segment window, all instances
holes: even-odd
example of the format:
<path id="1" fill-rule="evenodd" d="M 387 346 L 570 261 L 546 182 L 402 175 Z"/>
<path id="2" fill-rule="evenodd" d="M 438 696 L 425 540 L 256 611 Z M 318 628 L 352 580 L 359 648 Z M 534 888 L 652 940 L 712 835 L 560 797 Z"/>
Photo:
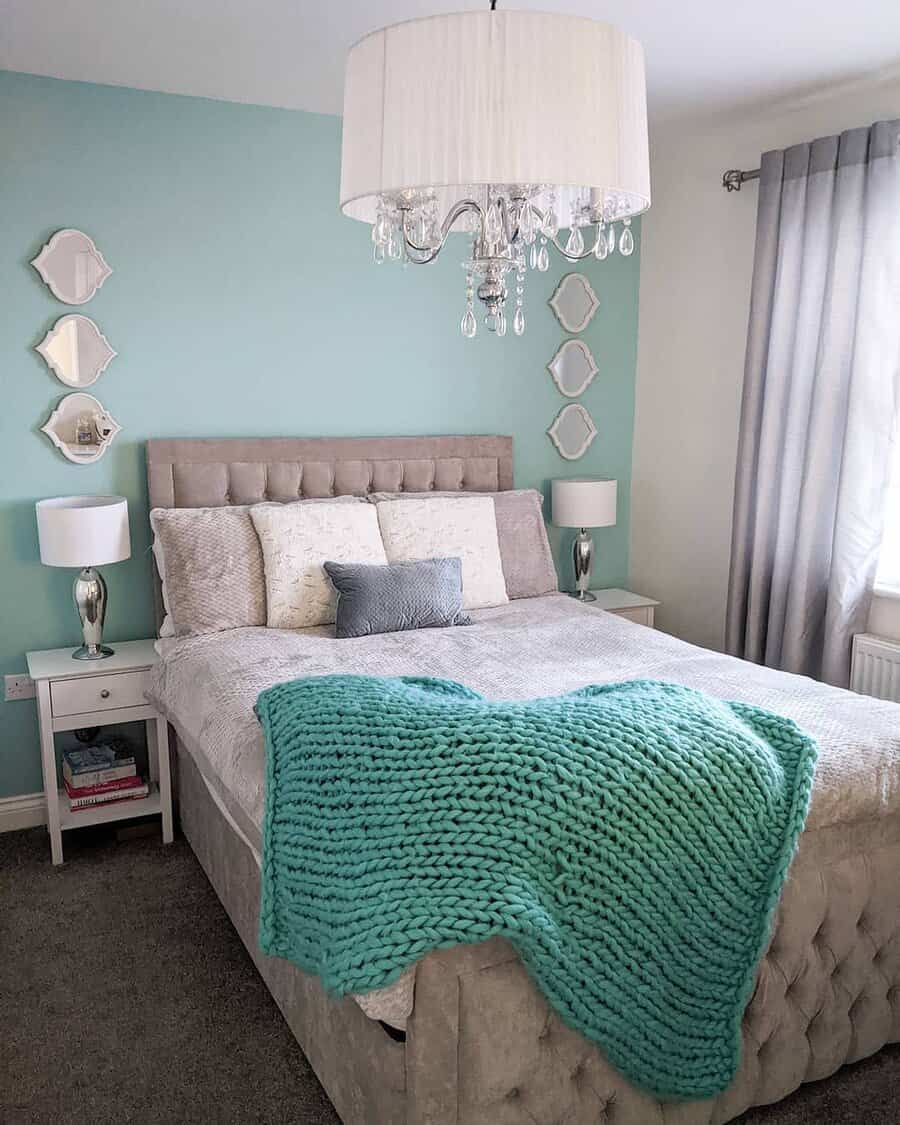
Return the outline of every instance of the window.
<path id="1" fill-rule="evenodd" d="M 900 437 L 895 443 L 891 482 L 888 490 L 885 517 L 884 535 L 876 580 L 876 588 L 888 588 L 900 594 Z"/>

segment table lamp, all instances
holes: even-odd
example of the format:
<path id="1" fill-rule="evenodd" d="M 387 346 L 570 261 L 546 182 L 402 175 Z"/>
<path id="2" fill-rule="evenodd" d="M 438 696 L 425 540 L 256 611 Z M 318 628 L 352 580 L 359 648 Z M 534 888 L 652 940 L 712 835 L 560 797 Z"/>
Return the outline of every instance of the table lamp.
<path id="1" fill-rule="evenodd" d="M 41 562 L 48 566 L 81 568 L 73 587 L 74 600 L 81 621 L 84 643 L 71 654 L 75 660 L 98 660 L 112 655 L 114 650 L 101 644 L 107 597 L 106 583 L 95 567 L 130 558 L 130 542 L 127 500 L 118 496 L 71 496 L 43 500 L 36 503 L 36 512 Z"/>
<path id="2" fill-rule="evenodd" d="M 583 601 L 596 601 L 595 597 L 589 590 L 593 556 L 593 541 L 586 529 L 616 525 L 617 481 L 610 479 L 584 478 L 557 479 L 551 482 L 552 522 L 559 527 L 570 527 L 580 529 L 573 544 L 573 554 L 576 590 L 574 596 Z"/>

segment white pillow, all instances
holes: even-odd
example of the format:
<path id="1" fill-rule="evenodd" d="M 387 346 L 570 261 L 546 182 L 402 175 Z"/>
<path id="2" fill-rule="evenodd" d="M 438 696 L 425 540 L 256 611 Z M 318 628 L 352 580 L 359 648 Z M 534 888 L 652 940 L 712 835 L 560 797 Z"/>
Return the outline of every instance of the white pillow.
<path id="1" fill-rule="evenodd" d="M 456 557 L 461 559 L 463 606 L 466 610 L 507 604 L 508 600 L 499 547 L 494 503 L 492 497 L 406 499 L 380 502 L 376 505 L 387 560 L 391 563 L 421 559 Z"/>
<path id="2" fill-rule="evenodd" d="M 337 595 L 323 568 L 324 561 L 386 564 L 387 560 L 380 536 L 377 514 L 371 505 L 336 503 L 278 505 L 260 505 L 250 508 L 250 514 L 262 547 L 267 598 L 267 625 L 271 628 L 295 629 L 334 623 Z"/>

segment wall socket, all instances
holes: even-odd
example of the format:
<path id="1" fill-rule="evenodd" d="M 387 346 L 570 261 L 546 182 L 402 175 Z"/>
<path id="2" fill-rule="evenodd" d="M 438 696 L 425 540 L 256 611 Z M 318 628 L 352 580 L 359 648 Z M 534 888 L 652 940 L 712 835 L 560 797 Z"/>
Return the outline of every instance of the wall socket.
<path id="1" fill-rule="evenodd" d="M 7 702 L 35 698 L 35 684 L 29 675 L 23 673 L 5 675 L 5 698 Z"/>

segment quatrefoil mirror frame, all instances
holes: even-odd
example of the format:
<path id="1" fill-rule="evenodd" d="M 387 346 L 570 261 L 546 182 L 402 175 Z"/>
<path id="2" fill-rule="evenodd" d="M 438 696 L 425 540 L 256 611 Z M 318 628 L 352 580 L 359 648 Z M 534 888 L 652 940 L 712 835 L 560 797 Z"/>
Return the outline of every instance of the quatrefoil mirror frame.
<path id="1" fill-rule="evenodd" d="M 81 392 L 75 392 L 63 396 L 41 429 L 65 458 L 76 464 L 91 464 L 103 457 L 112 442 L 121 430 L 121 426 L 93 395 Z M 84 445 L 85 453 L 79 453 L 75 433 L 77 418 L 84 414 L 89 415 L 99 441 Z"/>
<path id="2" fill-rule="evenodd" d="M 569 403 L 560 410 L 547 432 L 562 458 L 573 461 L 582 457 L 598 433 L 597 429 L 590 414 L 581 403 Z M 584 427 L 584 436 L 577 446 L 567 448 L 562 433 L 564 427 L 572 416 L 578 416 Z"/>
<path id="3" fill-rule="evenodd" d="M 35 349 L 42 357 L 51 371 L 63 384 L 75 388 L 82 388 L 92 385 L 106 369 L 117 353 L 92 319 L 80 314 L 68 314 L 58 319 Z M 87 368 L 82 376 L 82 367 Z"/>
<path id="4" fill-rule="evenodd" d="M 597 374 L 599 370 L 589 347 L 582 339 L 568 338 L 558 349 L 553 358 L 546 366 L 560 393 L 570 398 L 577 398 L 586 390 Z M 574 365 L 580 365 L 582 371 L 575 376 L 579 381 L 574 388 L 568 387 L 566 382 L 567 372 Z"/>
<path id="5" fill-rule="evenodd" d="M 81 305 L 90 301 L 113 271 L 91 238 L 83 232 L 73 228 L 66 228 L 55 233 L 44 246 L 31 263 L 57 299 L 68 305 Z M 69 266 L 69 258 L 73 253 L 83 257 L 82 266 L 90 263 L 90 275 L 83 269 L 84 290 L 75 287 L 79 280 L 70 276 L 78 272 Z"/>
<path id="6" fill-rule="evenodd" d="M 562 327 L 568 332 L 573 333 L 581 332 L 589 323 L 599 307 L 599 300 L 587 277 L 580 273 L 574 272 L 566 275 L 561 279 L 549 303 Z"/>

